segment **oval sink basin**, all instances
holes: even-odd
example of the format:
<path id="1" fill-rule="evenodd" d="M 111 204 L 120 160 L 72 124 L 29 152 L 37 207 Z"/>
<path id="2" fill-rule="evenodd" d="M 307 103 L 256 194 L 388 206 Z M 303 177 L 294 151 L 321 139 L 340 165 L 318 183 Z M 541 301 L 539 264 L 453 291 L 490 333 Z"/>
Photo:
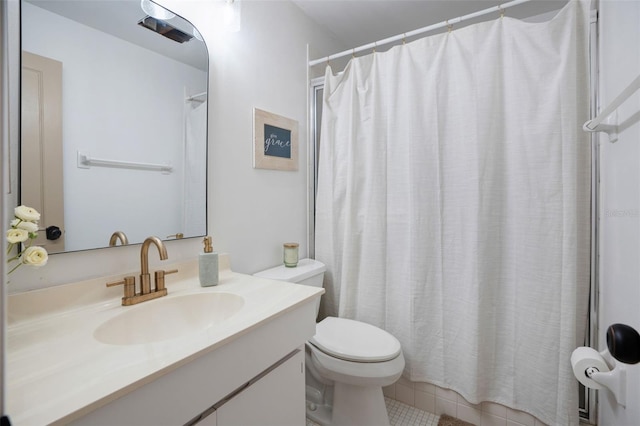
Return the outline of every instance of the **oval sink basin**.
<path id="1" fill-rule="evenodd" d="M 124 312 L 100 325 L 94 332 L 94 336 L 99 342 L 115 345 L 124 345 L 141 344 L 173 339 L 189 333 L 198 332 L 221 323 L 239 311 L 244 304 L 244 299 L 240 296 L 229 293 L 199 293 L 159 299 L 149 301 L 130 307 L 126 307 Z"/>

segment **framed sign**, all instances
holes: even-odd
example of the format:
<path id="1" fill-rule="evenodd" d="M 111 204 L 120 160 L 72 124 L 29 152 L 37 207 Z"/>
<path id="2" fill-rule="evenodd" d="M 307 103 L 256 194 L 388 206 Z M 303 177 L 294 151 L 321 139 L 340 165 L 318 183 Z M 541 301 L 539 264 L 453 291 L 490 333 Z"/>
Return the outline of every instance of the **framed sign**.
<path id="1" fill-rule="evenodd" d="M 298 169 L 298 125 L 297 121 L 258 109 L 254 107 L 254 168 L 294 171 Z"/>

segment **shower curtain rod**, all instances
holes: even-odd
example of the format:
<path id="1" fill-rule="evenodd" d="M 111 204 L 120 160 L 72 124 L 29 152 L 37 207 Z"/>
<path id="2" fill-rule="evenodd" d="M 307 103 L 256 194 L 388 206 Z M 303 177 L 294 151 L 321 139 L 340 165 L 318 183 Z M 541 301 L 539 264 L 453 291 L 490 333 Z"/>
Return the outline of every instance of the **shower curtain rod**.
<path id="1" fill-rule="evenodd" d="M 496 12 L 502 13 L 505 9 L 524 3 L 530 2 L 532 0 L 515 0 L 506 3 L 445 21 L 425 27 L 394 36 L 375 42 L 324 57 L 314 60 L 309 61 L 308 65 L 311 67 L 323 63 L 327 63 L 331 60 L 350 55 L 363 51 L 375 48 L 379 46 L 391 43 L 415 36 L 434 30 L 451 26 L 458 23 L 481 16 Z"/>

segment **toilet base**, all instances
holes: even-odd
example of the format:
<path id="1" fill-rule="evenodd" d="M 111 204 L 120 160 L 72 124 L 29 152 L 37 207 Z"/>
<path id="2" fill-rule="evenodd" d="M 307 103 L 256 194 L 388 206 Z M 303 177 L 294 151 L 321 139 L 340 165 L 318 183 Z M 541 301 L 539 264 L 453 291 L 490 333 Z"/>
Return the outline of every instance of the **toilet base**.
<path id="1" fill-rule="evenodd" d="M 332 425 L 341 426 L 389 426 L 390 424 L 382 390 L 379 386 L 371 386 L 363 387 L 350 385 L 342 383 L 336 383 L 334 387 L 334 392 L 332 420 Z"/>
<path id="2" fill-rule="evenodd" d="M 306 410 L 306 417 L 315 423 L 322 426 L 331 426 L 331 419 L 332 413 L 331 406 L 327 405 L 318 405 L 314 403 L 307 401 Z"/>
<path id="3" fill-rule="evenodd" d="M 330 405 L 307 400 L 307 417 L 313 421 L 323 426 L 390 426 L 389 419 L 381 386 L 357 386 L 340 383 L 335 383 L 333 390 L 332 406 Z"/>

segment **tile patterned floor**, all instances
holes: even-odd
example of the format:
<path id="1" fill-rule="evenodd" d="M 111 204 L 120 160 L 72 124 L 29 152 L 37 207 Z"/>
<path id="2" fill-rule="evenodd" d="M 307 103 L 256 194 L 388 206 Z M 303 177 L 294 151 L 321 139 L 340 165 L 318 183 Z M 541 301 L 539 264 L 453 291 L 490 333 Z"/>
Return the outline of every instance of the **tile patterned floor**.
<path id="1" fill-rule="evenodd" d="M 386 404 L 391 426 L 437 426 L 440 416 L 419 410 L 415 408 L 389 398 L 385 398 Z M 307 419 L 306 426 L 320 426 L 315 423 Z"/>
<path id="2" fill-rule="evenodd" d="M 423 411 L 389 398 L 385 398 L 391 426 L 437 426 L 439 420 L 439 416 L 434 414 Z"/>

